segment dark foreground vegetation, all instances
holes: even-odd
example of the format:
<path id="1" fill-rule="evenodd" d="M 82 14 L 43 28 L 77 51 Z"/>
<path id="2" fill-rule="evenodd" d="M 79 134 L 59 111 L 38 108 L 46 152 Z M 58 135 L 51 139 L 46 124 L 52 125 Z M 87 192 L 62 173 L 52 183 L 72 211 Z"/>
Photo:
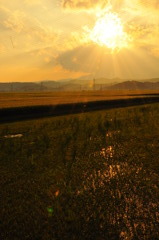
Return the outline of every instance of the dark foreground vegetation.
<path id="1" fill-rule="evenodd" d="M 39 120 L 0 125 L 0 182 L 1 194 L 0 203 L 1 209 L 0 222 L 1 226 L 0 239 L 7 240 L 102 240 L 134 239 L 155 240 L 159 239 L 158 225 L 159 221 L 158 203 L 159 193 L 159 184 L 158 180 L 159 168 L 159 103 L 150 105 L 112 110 Z"/>

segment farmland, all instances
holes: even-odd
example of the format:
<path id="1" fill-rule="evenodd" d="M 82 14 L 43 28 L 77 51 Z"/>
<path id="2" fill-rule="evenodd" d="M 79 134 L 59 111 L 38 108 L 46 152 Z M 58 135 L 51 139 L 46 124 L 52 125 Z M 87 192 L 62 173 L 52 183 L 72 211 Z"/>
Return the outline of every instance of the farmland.
<path id="1" fill-rule="evenodd" d="M 62 92 L 46 92 L 24 93 L 13 93 L 15 92 L 7 93 L 0 93 L 0 108 L 20 107 L 29 106 L 53 105 L 72 103 L 77 103 L 82 102 L 86 103 L 92 101 L 110 100 L 115 99 L 119 99 L 136 98 L 134 97 L 139 96 L 141 97 L 145 95 L 158 94 L 159 92 L 159 91 L 156 90 L 152 91 L 145 90 L 141 91 L 141 90 L 136 91 L 116 90 L 112 91 L 108 90 L 110 91 L 84 91 Z"/>
<path id="2" fill-rule="evenodd" d="M 1 147 L 0 158 L 1 169 L 0 180 L 2 196 L 0 203 L 2 209 L 1 218 L 1 238 L 6 240 L 17 239 L 31 240 L 36 239 L 46 240 L 77 239 L 81 240 L 106 239 L 143 239 L 147 240 L 154 239 L 159 239 L 158 225 L 159 221 L 158 205 L 159 191 L 158 175 L 159 163 L 159 103 L 147 105 L 109 110 L 50 118 L 4 124 L 0 124 L 0 143 Z"/>
<path id="3" fill-rule="evenodd" d="M 55 116 L 71 114 L 108 109 L 123 107 L 154 103 L 159 102 L 159 95 L 157 91 L 144 91 L 140 92 L 136 91 L 89 91 L 85 92 L 81 91 L 79 92 L 70 92 L 42 93 L 26 93 L 22 94 L 20 93 L 2 93 L 0 99 L 0 122 L 10 122 L 14 121 L 31 119 L 42 118 L 51 116 Z"/>

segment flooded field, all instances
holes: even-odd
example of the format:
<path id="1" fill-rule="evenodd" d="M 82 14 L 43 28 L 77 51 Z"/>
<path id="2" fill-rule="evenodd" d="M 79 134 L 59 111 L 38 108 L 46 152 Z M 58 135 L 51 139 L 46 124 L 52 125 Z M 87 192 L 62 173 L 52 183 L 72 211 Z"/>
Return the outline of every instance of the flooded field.
<path id="1" fill-rule="evenodd" d="M 146 106 L 112 110 L 69 116 L 0 125 L 0 140 L 1 150 L 0 157 L 1 171 L 0 178 L 3 197 L 0 201 L 2 208 L 1 220 L 2 226 L 1 239 L 29 239 L 55 240 L 68 239 L 91 240 L 95 239 L 102 240 L 107 239 L 114 240 L 119 239 L 128 240 L 145 239 L 143 240 L 159 239 L 159 233 L 158 229 L 159 219 L 158 203 L 159 191 L 158 171 L 159 167 L 159 103 Z"/>

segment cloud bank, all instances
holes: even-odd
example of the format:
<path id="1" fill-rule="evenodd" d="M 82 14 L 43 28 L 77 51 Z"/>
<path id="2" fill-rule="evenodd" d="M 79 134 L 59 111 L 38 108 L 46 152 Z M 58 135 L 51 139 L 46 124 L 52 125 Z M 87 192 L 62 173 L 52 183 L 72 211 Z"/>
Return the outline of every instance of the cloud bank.
<path id="1" fill-rule="evenodd" d="M 107 0 L 108 1 L 100 0 L 101 1 L 93 0 L 63 0 L 62 2 L 62 6 L 65 8 L 70 8 L 74 9 L 78 8 L 85 9 L 96 8 L 94 7 L 100 6 L 102 8 L 106 7 L 106 5 L 110 2 Z"/>
<path id="2" fill-rule="evenodd" d="M 144 78 L 159 77 L 158 60 L 154 55 L 147 53 L 147 48 L 143 47 L 137 48 L 136 51 L 133 51 L 126 49 L 119 53 L 115 55 L 110 54 L 109 50 L 98 46 L 94 44 L 89 45 L 84 45 L 72 50 L 66 52 L 60 55 L 56 60 L 64 69 L 68 69 L 70 71 L 79 71 L 83 72 L 90 73 L 95 77 L 102 77 L 100 76 L 111 78 L 115 77 L 128 78 Z M 155 53 L 158 54 L 157 49 L 156 49 Z"/>

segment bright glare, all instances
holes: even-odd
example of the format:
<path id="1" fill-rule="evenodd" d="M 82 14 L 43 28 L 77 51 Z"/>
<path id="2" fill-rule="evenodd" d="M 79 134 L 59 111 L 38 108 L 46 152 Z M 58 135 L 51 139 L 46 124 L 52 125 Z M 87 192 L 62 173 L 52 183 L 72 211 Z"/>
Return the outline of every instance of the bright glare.
<path id="1" fill-rule="evenodd" d="M 120 18 L 119 18 L 117 14 L 113 13 L 107 13 L 103 16 L 98 18 L 93 29 L 90 33 L 90 39 L 94 42 L 102 46 L 106 46 L 111 49 L 113 50 L 118 49 L 120 49 L 128 46 L 129 38 L 127 33 L 125 31 L 124 33 L 123 25 Z"/>

